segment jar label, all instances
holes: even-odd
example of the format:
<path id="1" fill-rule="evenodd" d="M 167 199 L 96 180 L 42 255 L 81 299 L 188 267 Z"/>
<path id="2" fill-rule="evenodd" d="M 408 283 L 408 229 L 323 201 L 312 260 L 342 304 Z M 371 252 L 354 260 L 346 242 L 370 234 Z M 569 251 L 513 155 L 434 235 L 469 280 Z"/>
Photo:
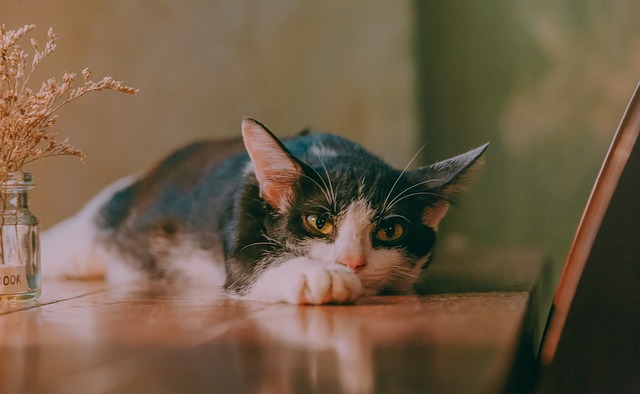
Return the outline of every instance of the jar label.
<path id="1" fill-rule="evenodd" d="M 11 294 L 25 292 L 29 290 L 28 287 L 26 265 L 12 266 L 6 266 L 0 265 L 0 294 Z"/>

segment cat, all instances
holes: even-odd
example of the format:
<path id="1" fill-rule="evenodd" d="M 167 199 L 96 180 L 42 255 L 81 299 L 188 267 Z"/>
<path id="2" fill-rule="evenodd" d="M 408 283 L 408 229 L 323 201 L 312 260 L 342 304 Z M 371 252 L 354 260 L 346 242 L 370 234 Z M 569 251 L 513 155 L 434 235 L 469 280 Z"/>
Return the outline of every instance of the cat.
<path id="1" fill-rule="evenodd" d="M 216 286 L 223 286 L 230 297 L 274 303 L 311 304 L 335 304 L 354 303 L 361 295 L 409 294 L 424 267 L 429 264 L 439 224 L 469 177 L 481 163 L 487 144 L 456 157 L 414 170 L 395 170 L 356 143 L 331 134 L 304 134 L 281 141 L 260 122 L 246 117 L 242 124 L 242 139 L 197 142 L 176 151 L 144 175 L 127 177 L 107 187 L 74 216 L 54 226 L 42 235 L 43 277 L 91 278 L 104 277 L 111 281 L 150 279 L 178 280 L 183 278 L 207 280 Z"/>

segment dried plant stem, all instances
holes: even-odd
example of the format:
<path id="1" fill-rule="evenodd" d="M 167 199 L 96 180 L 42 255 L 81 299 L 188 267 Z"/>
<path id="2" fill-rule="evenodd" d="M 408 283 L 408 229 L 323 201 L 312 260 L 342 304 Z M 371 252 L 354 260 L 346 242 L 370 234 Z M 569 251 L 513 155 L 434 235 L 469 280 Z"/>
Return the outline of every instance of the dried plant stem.
<path id="1" fill-rule="evenodd" d="M 67 140 L 59 141 L 57 132 L 52 131 L 57 119 L 56 112 L 69 103 L 89 93 L 107 90 L 111 90 L 128 94 L 135 94 L 138 90 L 108 76 L 96 82 L 91 79 L 91 72 L 87 67 L 82 72 L 82 84 L 75 88 L 77 74 L 65 73 L 61 79 L 51 78 L 41 84 L 37 91 L 28 86 L 34 71 L 45 58 L 52 54 L 56 47 L 56 36 L 50 28 L 47 34 L 47 44 L 41 49 L 36 39 L 31 39 L 31 45 L 34 51 L 33 60 L 28 62 L 29 55 L 17 42 L 34 29 L 35 25 L 28 25 L 16 30 L 7 30 L 4 25 L 0 25 L 0 182 L 11 172 L 21 172 L 24 165 L 42 158 L 61 155 L 69 155 L 84 158 L 83 152 L 73 147 Z"/>
<path id="2" fill-rule="evenodd" d="M 57 38 L 52 29 L 48 30 L 46 43 L 43 49 L 33 37 L 30 42 L 34 57 L 29 61 L 29 55 L 18 42 L 35 29 L 35 25 L 26 25 L 16 30 L 9 30 L 1 23 L 0 28 L 0 188 L 2 216 L 0 220 L 0 262 L 5 262 L 7 250 L 4 244 L 4 226 L 6 222 L 5 214 L 11 203 L 6 200 L 12 191 L 6 188 L 10 173 L 23 171 L 25 165 L 39 159 L 62 155 L 76 156 L 83 160 L 84 154 L 69 143 L 68 139 L 58 141 L 58 133 L 52 130 L 57 120 L 56 112 L 69 103 L 89 93 L 110 90 L 133 95 L 139 91 L 109 77 L 105 77 L 96 82 L 91 79 L 91 72 L 87 67 L 82 72 L 82 83 L 75 87 L 77 74 L 65 73 L 60 80 L 51 78 L 41 84 L 37 91 L 29 86 L 35 70 L 42 61 L 54 52 Z M 15 224 L 16 238 L 19 238 L 19 228 Z"/>

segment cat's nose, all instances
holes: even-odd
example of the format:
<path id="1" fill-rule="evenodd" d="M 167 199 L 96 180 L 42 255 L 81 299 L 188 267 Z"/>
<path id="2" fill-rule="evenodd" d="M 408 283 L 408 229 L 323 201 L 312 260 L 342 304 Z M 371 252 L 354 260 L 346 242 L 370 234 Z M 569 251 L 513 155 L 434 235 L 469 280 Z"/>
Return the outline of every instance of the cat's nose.
<path id="1" fill-rule="evenodd" d="M 357 272 L 366 266 L 367 264 L 366 260 L 363 258 L 350 257 L 346 257 L 338 261 L 338 264 L 340 264 L 344 265 L 349 268 L 355 272 Z"/>

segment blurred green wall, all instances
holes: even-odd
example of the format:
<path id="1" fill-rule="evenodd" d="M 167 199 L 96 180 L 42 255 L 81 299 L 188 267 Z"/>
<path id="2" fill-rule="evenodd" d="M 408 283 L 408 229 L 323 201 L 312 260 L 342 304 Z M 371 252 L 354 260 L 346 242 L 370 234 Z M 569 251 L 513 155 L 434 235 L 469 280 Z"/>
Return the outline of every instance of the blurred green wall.
<path id="1" fill-rule="evenodd" d="M 486 166 L 468 198 L 447 217 L 442 227 L 443 240 L 467 244 L 515 245 L 540 248 L 553 259 L 556 279 L 563 263 L 589 193 L 616 127 L 640 75 L 640 3 L 627 1 L 503 1 L 480 0 L 476 1 L 415 1 L 416 19 L 418 78 L 418 117 L 428 157 L 446 157 L 491 140 Z"/>
<path id="2" fill-rule="evenodd" d="M 540 1 L 526 0 L 507 2 L 492 0 L 462 1 L 416 1 L 417 118 L 428 158 L 450 156 L 487 141 L 491 142 L 486 158 L 486 165 L 468 197 L 443 220 L 440 233 L 441 248 L 476 252 L 492 248 L 503 249 L 512 247 L 537 250 L 549 260 L 536 287 L 532 351 L 536 350 L 543 332 L 552 297 L 582 212 L 620 118 L 640 76 L 640 3 L 620 0 L 578 1 L 568 0 Z M 513 270 L 527 270 L 513 260 Z M 437 258 L 431 271 L 438 270 Z M 473 279 L 474 272 L 464 273 Z"/>

